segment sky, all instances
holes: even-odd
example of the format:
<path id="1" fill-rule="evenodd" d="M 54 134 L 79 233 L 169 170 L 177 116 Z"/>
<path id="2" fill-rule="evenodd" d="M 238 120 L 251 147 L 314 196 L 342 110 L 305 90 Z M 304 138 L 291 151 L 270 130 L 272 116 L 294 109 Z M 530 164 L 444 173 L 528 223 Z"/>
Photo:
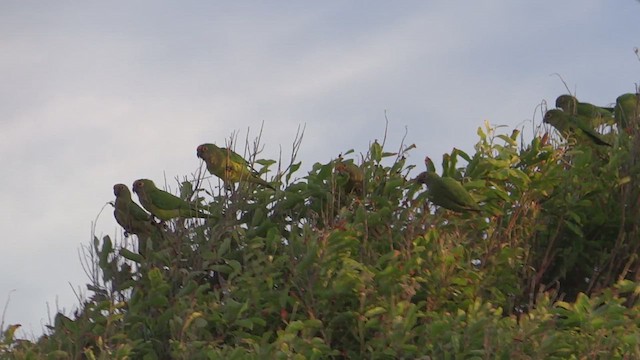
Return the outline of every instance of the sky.
<path id="1" fill-rule="evenodd" d="M 476 131 L 485 121 L 504 126 L 504 134 L 517 126 L 531 132 L 541 121 L 539 105 L 567 92 L 561 78 L 579 99 L 601 105 L 611 104 L 621 93 L 632 92 L 640 81 L 640 61 L 633 49 L 640 46 L 640 1 L 570 0 L 453 2 L 449 1 L 351 1 L 283 2 L 125 1 L 93 2 L 9 0 L 0 3 L 0 164 L 4 174 L 0 179 L 0 228 L 5 229 L 0 242 L 0 308 L 5 308 L 4 325 L 20 323 L 23 337 L 39 336 L 58 310 L 69 314 L 79 303 L 75 293 L 83 293 L 88 279 L 80 264 L 79 249 L 91 243 L 92 235 L 122 237 L 110 206 L 102 207 L 114 199 L 112 185 L 147 178 L 176 187 L 173 178 L 191 175 L 201 166 L 194 151 L 199 144 L 210 142 L 222 145 L 235 131 L 241 148 L 248 131 L 251 140 L 262 126 L 263 158 L 288 158 L 298 127 L 306 127 L 299 157 L 307 171 L 315 161 L 325 163 L 348 149 L 363 154 L 374 139 L 383 139 L 388 118 L 387 150 L 396 151 L 405 135 L 405 143 L 417 145 L 409 154 L 409 163 L 420 164 L 425 155 L 436 158 L 456 147 L 470 152 L 478 139 Z"/>

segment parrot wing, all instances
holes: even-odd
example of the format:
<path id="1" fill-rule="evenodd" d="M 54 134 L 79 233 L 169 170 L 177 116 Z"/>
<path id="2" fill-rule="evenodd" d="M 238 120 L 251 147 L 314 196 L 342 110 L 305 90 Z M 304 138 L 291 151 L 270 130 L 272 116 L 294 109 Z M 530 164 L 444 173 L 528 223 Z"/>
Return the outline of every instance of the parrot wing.
<path id="1" fill-rule="evenodd" d="M 163 210 L 172 210 L 184 208 L 190 208 L 189 204 L 184 200 L 177 197 L 167 192 L 161 190 L 157 190 L 152 192 L 149 194 L 154 205 L 159 208 Z"/>
<path id="2" fill-rule="evenodd" d="M 446 177 L 441 177 L 440 180 L 441 186 L 439 186 L 440 190 L 444 193 L 446 198 L 452 202 L 463 208 L 467 210 L 480 210 L 479 206 L 468 192 L 459 182 L 452 178 Z"/>

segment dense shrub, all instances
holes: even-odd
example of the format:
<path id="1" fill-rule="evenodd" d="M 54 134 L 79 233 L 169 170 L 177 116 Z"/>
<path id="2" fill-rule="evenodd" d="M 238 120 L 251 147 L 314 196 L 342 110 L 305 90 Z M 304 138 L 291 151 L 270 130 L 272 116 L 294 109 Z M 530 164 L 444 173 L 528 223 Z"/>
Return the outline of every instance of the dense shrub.
<path id="1" fill-rule="evenodd" d="M 182 188 L 183 197 L 196 196 L 214 216 L 214 220 L 176 220 L 139 249 L 130 240 L 94 239 L 88 254 L 90 296 L 73 315 L 57 314 L 47 334 L 33 342 L 14 339 L 15 326 L 4 329 L 0 353 L 10 358 L 191 359 L 388 358 L 491 359 L 640 358 L 640 318 L 636 297 L 639 292 L 638 155 L 640 139 L 636 130 L 619 133 L 610 126 L 601 129 L 616 141 L 613 148 L 557 139 L 549 129 L 539 129 L 539 134 L 526 144 L 517 130 L 506 136 L 488 125 L 478 130 L 479 140 L 472 155 L 456 149 L 443 156 L 441 173 L 459 180 L 484 209 L 479 213 L 456 213 L 430 205 L 424 188 L 413 180 L 405 158 L 418 153 L 414 146 L 402 146 L 400 152 L 388 152 L 376 141 L 360 158 L 351 150 L 335 160 L 315 164 L 305 177 L 296 179 L 301 164 L 294 161 L 276 179 L 282 186 L 276 191 L 256 186 L 219 187 L 214 180 Z M 257 161 L 265 172 L 276 162 Z"/>

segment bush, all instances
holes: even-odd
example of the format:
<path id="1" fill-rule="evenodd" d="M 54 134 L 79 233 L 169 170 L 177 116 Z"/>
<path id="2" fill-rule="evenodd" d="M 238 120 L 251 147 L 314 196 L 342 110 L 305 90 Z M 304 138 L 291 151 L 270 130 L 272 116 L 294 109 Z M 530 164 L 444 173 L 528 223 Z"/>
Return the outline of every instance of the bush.
<path id="1" fill-rule="evenodd" d="M 215 220 L 175 220 L 137 251 L 129 243 L 95 238 L 87 254 L 91 295 L 71 318 L 59 313 L 47 334 L 34 342 L 14 339 L 15 328 L 9 325 L 0 341 L 0 354 L 11 358 L 190 359 L 457 358 L 495 359 L 640 358 L 638 258 L 638 136 L 605 129 L 617 141 L 613 150 L 584 143 L 561 142 L 544 132 L 525 145 L 519 131 L 496 135 L 493 127 L 478 128 L 479 140 L 472 155 L 456 149 L 443 156 L 442 174 L 459 180 L 484 209 L 481 213 L 456 213 L 432 206 L 420 185 L 411 179 L 405 158 L 416 146 L 401 146 L 400 152 L 388 152 L 376 141 L 360 159 L 347 159 L 354 151 L 324 164 L 316 163 L 303 179 L 294 179 L 301 164 L 294 161 L 278 176 L 282 190 L 243 185 L 232 188 L 186 187 L 182 193 L 205 201 Z M 259 160 L 265 172 L 276 162 Z"/>

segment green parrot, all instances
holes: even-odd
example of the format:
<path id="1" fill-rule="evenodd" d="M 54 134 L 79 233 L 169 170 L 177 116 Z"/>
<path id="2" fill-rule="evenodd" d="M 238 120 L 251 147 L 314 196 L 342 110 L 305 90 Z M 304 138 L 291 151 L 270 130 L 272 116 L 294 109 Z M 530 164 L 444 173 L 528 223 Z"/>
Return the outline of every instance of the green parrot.
<path id="1" fill-rule="evenodd" d="M 335 169 L 336 173 L 340 174 L 349 178 L 345 184 L 345 189 L 347 193 L 355 192 L 356 194 L 361 195 L 363 191 L 364 178 L 364 174 L 361 168 L 355 164 L 351 161 L 346 162 L 339 158 L 335 165 Z"/>
<path id="2" fill-rule="evenodd" d="M 197 157 L 201 158 L 206 164 L 208 171 L 221 179 L 226 183 L 248 182 L 262 185 L 274 190 L 276 189 L 264 180 L 260 178 L 257 172 L 251 168 L 247 161 L 238 154 L 230 149 L 226 148 L 221 148 L 213 144 L 203 144 L 197 147 Z"/>
<path id="3" fill-rule="evenodd" d="M 615 119 L 620 131 L 624 130 L 628 131 L 630 125 L 634 123 L 638 124 L 640 120 L 640 107 L 639 100 L 640 94 L 627 93 L 620 96 L 616 99 L 615 114 Z"/>
<path id="4" fill-rule="evenodd" d="M 595 144 L 607 146 L 611 147 L 612 145 L 603 138 L 603 137 L 587 124 L 590 121 L 581 115 L 570 115 L 559 109 L 551 109 L 546 112 L 544 117 L 543 122 L 551 125 L 559 131 L 565 138 L 573 133 L 580 138 L 585 136 Z"/>
<path id="5" fill-rule="evenodd" d="M 131 193 L 126 185 L 122 184 L 117 184 L 113 186 L 114 195 L 116 196 L 115 205 L 114 216 L 116 220 L 124 229 L 126 235 L 133 234 L 140 236 L 150 236 L 153 232 L 159 229 L 152 224 L 152 216 L 141 208 L 141 207 L 132 200 Z"/>
<path id="6" fill-rule="evenodd" d="M 137 179 L 133 185 L 133 190 L 137 195 L 143 207 L 156 217 L 164 221 L 179 217 L 190 218 L 210 218 L 211 216 L 198 209 L 196 205 L 190 203 L 165 191 L 158 189 L 152 181 L 147 179 Z"/>
<path id="7" fill-rule="evenodd" d="M 614 108 L 604 107 L 599 107 L 589 103 L 579 102 L 574 96 L 568 95 L 561 95 L 556 100 L 556 107 L 562 109 L 566 113 L 572 115 L 580 115 L 592 119 L 599 118 L 605 120 L 612 119 L 613 117 Z"/>
<path id="8" fill-rule="evenodd" d="M 428 188 L 427 196 L 432 203 L 455 212 L 481 211 L 480 207 L 473 198 L 461 184 L 453 178 L 447 177 L 440 177 L 436 172 L 432 160 L 428 157 L 424 160 L 427 165 L 427 171 L 420 174 L 416 177 L 415 181 L 421 184 L 426 184 Z"/>

